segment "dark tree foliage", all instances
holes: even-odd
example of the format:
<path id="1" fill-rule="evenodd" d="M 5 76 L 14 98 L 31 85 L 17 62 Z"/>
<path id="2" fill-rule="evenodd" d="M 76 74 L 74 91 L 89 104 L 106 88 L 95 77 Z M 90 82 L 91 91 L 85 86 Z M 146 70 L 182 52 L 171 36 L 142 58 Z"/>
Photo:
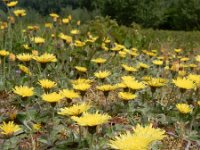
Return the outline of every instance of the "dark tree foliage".
<path id="1" fill-rule="evenodd" d="M 112 18 L 117 20 L 119 24 L 127 25 L 129 26 L 133 23 L 137 23 L 144 27 L 151 28 L 165 29 L 180 30 L 189 30 L 200 29 L 200 0 L 19 0 L 19 7 L 31 8 L 36 10 L 43 15 L 47 15 L 52 12 L 60 13 L 62 9 L 68 6 L 72 7 L 73 9 L 80 8 L 86 8 L 87 10 L 92 12 L 93 10 L 97 9 L 105 16 L 109 16 Z M 5 6 L 0 0 L 0 9 L 7 10 Z"/>

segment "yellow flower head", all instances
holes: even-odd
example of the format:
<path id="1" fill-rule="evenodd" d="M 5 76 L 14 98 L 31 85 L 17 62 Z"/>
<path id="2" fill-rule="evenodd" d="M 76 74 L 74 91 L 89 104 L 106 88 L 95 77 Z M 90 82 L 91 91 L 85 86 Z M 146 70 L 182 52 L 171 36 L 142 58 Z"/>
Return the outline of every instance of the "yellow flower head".
<path id="1" fill-rule="evenodd" d="M 150 67 L 150 66 L 144 63 L 141 62 L 138 64 L 140 68 L 147 69 Z"/>
<path id="2" fill-rule="evenodd" d="M 64 115 L 71 116 L 77 116 L 83 113 L 84 112 L 85 112 L 89 109 L 90 109 L 91 106 L 89 104 L 83 103 L 81 104 L 77 104 L 70 107 L 67 107 L 59 109 L 59 110 L 58 114 L 62 115 L 66 116 Z"/>
<path id="3" fill-rule="evenodd" d="M 101 85 L 96 87 L 96 89 L 100 90 L 101 91 L 106 91 L 104 92 L 108 91 L 111 91 L 116 89 L 116 86 L 115 86 L 108 84 L 104 84 L 106 85 Z"/>
<path id="4" fill-rule="evenodd" d="M 30 68 L 25 67 L 27 66 L 21 65 L 19 64 L 18 66 L 20 70 L 26 74 L 29 74 L 27 75 L 32 76 L 32 74 L 30 70 L 28 69 Z"/>
<path id="5" fill-rule="evenodd" d="M 192 109 L 188 104 L 180 103 L 178 104 L 176 104 L 176 108 L 178 109 L 180 113 L 186 114 L 191 112 L 192 110 Z"/>
<path id="6" fill-rule="evenodd" d="M 89 79 L 79 78 L 75 80 L 71 80 L 72 84 L 80 84 L 84 83 L 88 84 L 92 83 L 92 80 Z"/>
<path id="7" fill-rule="evenodd" d="M 159 60 L 155 60 L 151 62 L 154 64 L 159 66 L 162 65 L 163 65 L 163 61 Z"/>
<path id="8" fill-rule="evenodd" d="M 20 54 L 16 55 L 16 56 L 19 61 L 26 62 L 30 61 L 32 59 L 32 55 L 30 54 L 22 53 L 24 54 Z"/>
<path id="9" fill-rule="evenodd" d="M 124 51 L 119 51 L 119 56 L 123 58 L 125 58 L 127 53 Z"/>
<path id="10" fill-rule="evenodd" d="M 196 102 L 198 103 L 197 104 L 200 106 L 200 100 Z"/>
<path id="11" fill-rule="evenodd" d="M 94 76 L 100 79 L 103 79 L 109 76 L 110 74 L 111 76 L 111 72 L 109 71 L 98 71 L 100 72 L 96 72 L 95 71 Z"/>
<path id="12" fill-rule="evenodd" d="M 200 75 L 194 74 L 190 74 L 186 77 L 195 83 L 197 87 L 198 86 L 199 88 L 200 84 Z"/>
<path id="13" fill-rule="evenodd" d="M 196 61 L 200 62 L 200 55 L 198 55 L 195 57 Z"/>
<path id="14" fill-rule="evenodd" d="M 161 87 L 166 85 L 167 81 L 166 79 L 160 78 L 150 78 L 150 79 L 144 82 L 145 83 L 149 86 L 152 87 Z"/>
<path id="15" fill-rule="evenodd" d="M 2 134 L 10 136 L 17 132 L 21 130 L 22 129 L 18 126 L 20 125 L 15 125 L 13 121 L 9 121 L 8 123 L 2 122 L 4 123 L 0 125 L 1 133 Z"/>
<path id="16" fill-rule="evenodd" d="M 136 81 L 138 80 L 127 80 L 127 79 L 122 82 L 123 83 L 127 86 L 125 87 L 128 87 L 129 89 L 136 90 L 140 90 L 145 88 L 146 86 L 141 82 Z"/>
<path id="17" fill-rule="evenodd" d="M 182 89 L 194 89 L 195 88 L 195 84 L 193 83 L 194 82 L 186 78 L 178 78 L 175 80 L 173 80 L 173 83 L 178 87 Z"/>
<path id="18" fill-rule="evenodd" d="M 9 60 L 11 61 L 15 61 L 16 59 L 16 58 L 15 54 L 11 53 L 9 55 Z"/>
<path id="19" fill-rule="evenodd" d="M 43 80 L 39 80 L 39 82 L 40 86 L 44 88 L 45 89 L 49 89 L 54 87 L 58 84 L 56 82 L 46 79 L 41 79 Z"/>
<path id="20" fill-rule="evenodd" d="M 11 7 L 15 7 L 17 5 L 18 1 L 13 1 L 6 4 L 8 5 L 6 6 Z"/>
<path id="21" fill-rule="evenodd" d="M 76 40 L 74 44 L 76 47 L 81 47 L 85 46 L 85 42 L 79 41 L 81 40 Z"/>
<path id="22" fill-rule="evenodd" d="M 34 95 L 34 88 L 33 87 L 23 86 L 15 86 L 15 88 L 13 90 L 14 93 L 23 97 L 29 97 Z"/>
<path id="23" fill-rule="evenodd" d="M 76 35 L 80 33 L 80 31 L 76 29 L 74 29 L 70 31 L 71 34 Z"/>
<path id="24" fill-rule="evenodd" d="M 98 64 L 102 64 L 106 62 L 106 59 L 102 58 L 95 58 L 97 59 L 92 59 L 91 61 Z"/>
<path id="25" fill-rule="evenodd" d="M 75 65 L 75 69 L 78 71 L 83 72 L 87 72 L 87 68 L 86 67 L 76 66 Z"/>
<path id="26" fill-rule="evenodd" d="M 39 56 L 34 56 L 33 59 L 35 59 L 37 62 L 42 63 L 56 62 L 57 60 L 55 55 L 47 53 L 45 53 Z"/>
<path id="27" fill-rule="evenodd" d="M 70 20 L 67 18 L 63 18 L 62 20 L 63 24 L 68 24 Z"/>
<path id="28" fill-rule="evenodd" d="M 59 38 L 63 40 L 67 43 L 69 44 L 72 43 L 72 39 L 73 40 L 71 36 L 66 35 L 62 33 L 60 33 L 59 36 Z"/>
<path id="29" fill-rule="evenodd" d="M 138 70 L 136 68 L 126 65 L 127 64 L 122 64 L 123 69 L 129 72 L 136 72 Z"/>
<path id="30" fill-rule="evenodd" d="M 73 90 L 63 89 L 65 90 L 60 91 L 60 94 L 69 99 L 71 99 L 80 98 L 80 94 L 76 92 Z"/>
<path id="31" fill-rule="evenodd" d="M 109 118 L 110 120 L 111 118 L 112 117 L 107 114 L 99 114 L 98 110 L 97 112 L 93 114 L 85 112 L 83 114 L 81 117 L 72 116 L 71 118 L 75 121 L 76 121 L 78 125 L 83 126 L 95 126 L 103 124 L 108 122 Z"/>
<path id="32" fill-rule="evenodd" d="M 136 98 L 138 96 L 129 92 L 119 92 L 118 95 L 118 97 L 122 99 L 123 100 L 132 100 Z"/>
<path id="33" fill-rule="evenodd" d="M 126 134 L 122 134 L 119 136 L 115 137 L 115 139 L 114 140 L 110 140 L 110 142 L 109 144 L 112 148 L 122 150 L 145 150 L 149 149 L 152 143 L 152 142 L 156 141 L 161 140 L 165 137 L 167 137 L 163 134 L 165 134 L 165 131 L 158 129 L 152 128 L 152 124 L 148 125 L 150 126 L 143 127 L 139 125 L 138 125 L 134 128 L 133 129 L 134 133 L 126 132 Z"/>
<path id="34" fill-rule="evenodd" d="M 45 39 L 41 37 L 37 37 L 30 39 L 36 44 L 41 44 L 45 43 Z"/>
<path id="35" fill-rule="evenodd" d="M 0 56 L 3 56 L 4 57 L 9 55 L 9 52 L 5 50 L 0 50 Z"/>
<path id="36" fill-rule="evenodd" d="M 51 13 L 50 16 L 54 19 L 60 18 L 59 17 L 59 15 L 55 13 Z"/>
<path id="37" fill-rule="evenodd" d="M 32 129 L 35 131 L 39 131 L 41 128 L 41 124 L 40 123 L 36 123 L 32 125 Z"/>
<path id="38" fill-rule="evenodd" d="M 173 50 L 177 53 L 179 53 L 183 50 L 181 49 L 175 49 Z"/>
<path id="39" fill-rule="evenodd" d="M 21 17 L 26 16 L 26 11 L 24 9 L 20 9 L 18 10 L 14 10 L 14 12 L 12 12 L 16 15 L 14 16 Z"/>
<path id="40" fill-rule="evenodd" d="M 58 102 L 64 97 L 62 95 L 55 92 L 47 94 L 43 94 L 41 97 L 43 98 L 41 99 L 47 102 L 52 103 Z"/>
<path id="41" fill-rule="evenodd" d="M 73 88 L 76 90 L 80 91 L 84 91 L 88 90 L 91 86 L 91 85 L 87 83 L 84 83 L 80 84 L 73 84 Z"/>

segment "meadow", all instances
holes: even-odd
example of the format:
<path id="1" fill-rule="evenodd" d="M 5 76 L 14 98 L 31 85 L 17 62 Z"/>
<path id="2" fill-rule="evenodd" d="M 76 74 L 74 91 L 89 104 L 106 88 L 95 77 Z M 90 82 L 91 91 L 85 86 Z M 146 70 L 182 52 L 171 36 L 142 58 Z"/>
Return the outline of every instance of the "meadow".
<path id="1" fill-rule="evenodd" d="M 44 18 L 34 18 L 23 9 L 16 8 L 17 1 L 7 2 L 8 12 L 6 19 L 0 21 L 0 85 L 0 149 L 41 150 L 67 150 L 82 150 L 110 150 L 114 149 L 123 150 L 198 150 L 200 146 L 200 45 L 200 32 L 168 31 L 144 29 L 135 23 L 130 27 L 119 25 L 108 17 L 96 17 L 83 23 L 71 14 L 62 16 L 53 12 Z M 31 22 L 32 17 L 35 21 Z"/>

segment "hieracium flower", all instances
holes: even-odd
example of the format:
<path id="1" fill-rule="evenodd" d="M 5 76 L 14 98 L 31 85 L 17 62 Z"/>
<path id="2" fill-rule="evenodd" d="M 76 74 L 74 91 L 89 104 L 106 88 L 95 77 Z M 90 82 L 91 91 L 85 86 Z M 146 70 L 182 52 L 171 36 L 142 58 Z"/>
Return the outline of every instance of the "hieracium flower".
<path id="1" fill-rule="evenodd" d="M 78 116 L 82 114 L 82 113 L 88 111 L 86 110 L 90 109 L 91 106 L 89 104 L 83 103 L 81 104 L 76 104 L 70 107 L 66 107 L 62 108 L 59 109 L 58 114 L 66 116 Z"/>
<path id="2" fill-rule="evenodd" d="M 9 123 L 2 122 L 4 123 L 0 125 L 1 132 L 0 133 L 7 136 L 11 136 L 15 133 L 21 130 L 22 130 L 19 125 L 14 124 L 14 122 L 12 121 L 7 122 Z"/>
<path id="3" fill-rule="evenodd" d="M 119 92 L 118 95 L 119 98 L 126 101 L 131 100 L 133 100 L 138 96 L 129 92 Z"/>
<path id="4" fill-rule="evenodd" d="M 38 80 L 40 81 L 38 82 L 41 87 L 45 89 L 50 89 L 56 86 L 58 84 L 56 82 L 46 79 L 40 79 L 42 80 Z"/>
<path id="5" fill-rule="evenodd" d="M 192 110 L 192 109 L 188 104 L 182 103 L 178 103 L 180 104 L 176 104 L 176 108 L 178 109 L 180 113 L 186 114 L 191 112 Z"/>
<path id="6" fill-rule="evenodd" d="M 12 12 L 16 15 L 14 16 L 21 17 L 26 16 L 26 11 L 23 9 L 17 9 L 19 10 L 15 10 Z"/>
<path id="7" fill-rule="evenodd" d="M 0 50 L 0 56 L 3 56 L 4 57 L 9 55 L 9 52 L 5 50 Z"/>
<path id="8" fill-rule="evenodd" d="M 186 78 L 178 78 L 175 80 L 173 80 L 173 83 L 178 87 L 182 89 L 188 89 L 186 90 L 193 89 L 196 87 L 193 81 L 190 80 Z"/>
<path id="9" fill-rule="evenodd" d="M 50 103 L 55 103 L 60 101 L 63 97 L 62 95 L 55 92 L 51 93 L 48 93 L 44 94 L 40 97 L 42 97 L 42 101 L 43 100 Z"/>
<path id="10" fill-rule="evenodd" d="M 133 128 L 134 133 L 130 133 L 129 131 L 124 134 L 120 134 L 120 136 L 115 137 L 115 139 L 114 140 L 110 140 L 109 145 L 112 147 L 110 148 L 121 150 L 146 150 L 150 148 L 152 143 L 152 142 L 162 140 L 165 136 L 166 138 L 165 131 L 160 129 L 156 129 L 152 127 L 152 124 L 148 125 L 150 126 L 143 127 L 139 125 L 136 126 L 136 128 Z"/>
<path id="11" fill-rule="evenodd" d="M 47 53 L 45 53 L 39 56 L 34 56 L 33 59 L 35 59 L 37 62 L 42 63 L 56 62 L 57 60 L 55 55 Z"/>
<path id="12" fill-rule="evenodd" d="M 16 56 L 19 61 L 26 62 L 30 61 L 32 59 L 32 55 L 30 54 L 22 53 L 24 54 L 20 54 L 16 55 Z"/>
<path id="13" fill-rule="evenodd" d="M 74 91 L 75 90 L 63 89 L 65 90 L 61 90 L 59 93 L 65 97 L 65 98 L 70 99 L 80 98 L 80 94 L 79 93 Z"/>
<path id="14" fill-rule="evenodd" d="M 13 92 L 18 95 L 24 97 L 29 97 L 34 95 L 34 88 L 33 87 L 23 86 L 15 86 L 15 88 L 13 88 Z"/>
<path id="15" fill-rule="evenodd" d="M 71 116 L 72 120 L 76 121 L 78 125 L 83 126 L 95 126 L 103 124 L 108 122 L 110 120 L 108 119 L 112 119 L 110 118 L 112 117 L 107 114 L 100 114 L 97 110 L 96 113 L 90 113 L 84 112 L 82 116 L 80 117 L 72 116 L 72 118 Z"/>
<path id="16" fill-rule="evenodd" d="M 87 68 L 86 67 L 76 66 L 75 65 L 75 69 L 80 72 L 87 72 Z"/>
<path id="17" fill-rule="evenodd" d="M 30 69 L 25 66 L 20 64 L 18 66 L 20 70 L 26 74 L 29 74 L 27 75 L 32 76 L 32 74 L 30 70 L 28 70 Z"/>
<path id="18" fill-rule="evenodd" d="M 100 79 L 103 79 L 109 76 L 110 74 L 111 76 L 111 72 L 109 71 L 98 71 L 100 72 L 96 72 L 95 71 L 94 76 Z"/>

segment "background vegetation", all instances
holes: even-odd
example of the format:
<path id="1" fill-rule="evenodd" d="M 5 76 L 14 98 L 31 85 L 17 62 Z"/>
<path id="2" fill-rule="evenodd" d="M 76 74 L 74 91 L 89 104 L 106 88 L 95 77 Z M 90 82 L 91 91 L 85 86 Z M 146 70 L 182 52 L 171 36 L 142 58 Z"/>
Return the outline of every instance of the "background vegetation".
<path id="1" fill-rule="evenodd" d="M 111 16 L 111 18 L 116 19 L 119 24 L 128 25 L 129 27 L 132 23 L 136 23 L 146 28 L 166 29 L 175 30 L 198 30 L 200 27 L 200 0 L 175 0 L 177 1 L 171 0 L 103 0 L 105 1 L 97 0 L 50 0 L 52 1 L 46 0 L 19 0 L 20 4 L 19 6 L 27 8 L 31 8 L 36 10 L 43 15 L 47 15 L 51 12 L 62 13 L 63 8 L 69 7 L 72 9 L 86 9 L 91 13 L 88 13 L 92 15 L 98 11 L 100 15 L 107 16 Z M 7 10 L 0 0 L 0 7 L 5 11 Z"/>

